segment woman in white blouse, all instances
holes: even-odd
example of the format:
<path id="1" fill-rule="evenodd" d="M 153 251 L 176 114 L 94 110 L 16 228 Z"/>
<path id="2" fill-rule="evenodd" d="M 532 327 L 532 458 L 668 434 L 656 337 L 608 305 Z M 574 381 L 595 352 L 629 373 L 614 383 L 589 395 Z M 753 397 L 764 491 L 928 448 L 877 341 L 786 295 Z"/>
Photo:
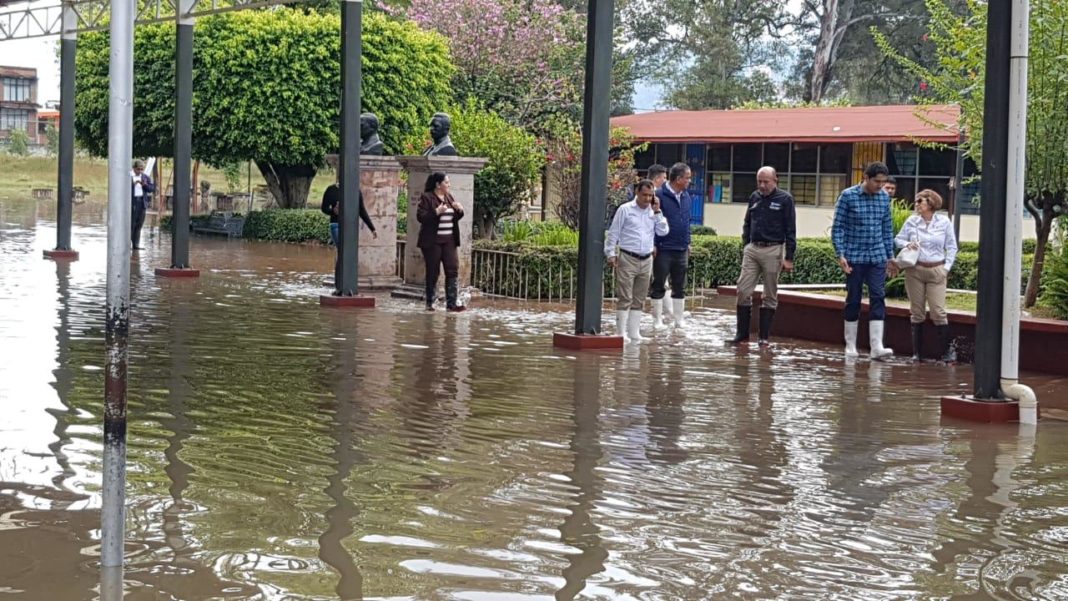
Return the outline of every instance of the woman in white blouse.
<path id="1" fill-rule="evenodd" d="M 951 345 L 947 314 L 945 306 L 948 275 L 954 263 L 958 248 L 951 220 L 945 215 L 936 212 L 942 207 L 942 197 L 931 189 L 924 189 L 915 196 L 915 213 L 908 218 L 895 239 L 898 248 L 919 249 L 919 256 L 915 266 L 905 268 L 905 286 L 911 305 L 913 361 L 922 361 L 922 351 L 923 325 L 928 307 L 936 329 L 941 348 L 941 361 L 948 363 L 955 362 L 956 357 Z"/>

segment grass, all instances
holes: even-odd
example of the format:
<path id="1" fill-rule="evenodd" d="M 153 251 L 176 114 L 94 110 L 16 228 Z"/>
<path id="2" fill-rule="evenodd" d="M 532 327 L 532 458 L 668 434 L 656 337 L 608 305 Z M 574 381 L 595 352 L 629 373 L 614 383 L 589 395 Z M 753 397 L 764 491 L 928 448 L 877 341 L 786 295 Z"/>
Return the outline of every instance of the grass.
<path id="1" fill-rule="evenodd" d="M 975 312 L 977 295 L 972 293 L 948 292 L 946 300 L 946 309 L 953 310 Z M 845 297 L 847 292 L 843 289 L 828 289 L 824 290 L 805 290 L 804 292 L 808 293 L 840 297 Z M 887 298 L 885 302 L 889 305 L 908 307 L 910 303 L 907 298 Z"/>
<path id="2" fill-rule="evenodd" d="M 31 198 L 31 190 L 37 188 L 56 188 L 58 168 L 57 157 L 18 157 L 0 152 L 0 200 L 27 200 Z M 102 201 L 106 199 L 107 185 L 107 160 L 78 155 L 74 162 L 74 186 L 89 190 L 91 200 Z M 325 188 L 336 179 L 332 170 L 322 169 L 313 181 L 308 201 L 309 206 L 317 206 Z M 223 171 L 202 164 L 199 173 L 201 179 L 210 182 L 213 190 L 227 190 L 228 186 Z M 253 164 L 251 183 L 253 187 L 265 185 L 265 180 Z M 246 191 L 248 184 L 247 164 L 242 164 L 240 184 L 237 191 Z M 164 159 L 165 176 L 170 179 L 172 171 L 172 162 L 168 159 Z"/>

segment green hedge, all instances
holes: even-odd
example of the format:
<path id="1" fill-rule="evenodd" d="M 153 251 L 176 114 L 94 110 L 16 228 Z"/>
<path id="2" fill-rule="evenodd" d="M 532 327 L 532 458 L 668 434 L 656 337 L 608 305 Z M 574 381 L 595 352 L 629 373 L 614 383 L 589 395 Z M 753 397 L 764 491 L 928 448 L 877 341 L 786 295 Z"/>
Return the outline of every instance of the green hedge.
<path id="1" fill-rule="evenodd" d="M 574 247 L 540 247 L 520 242 L 510 243 L 481 240 L 475 243 L 475 249 L 503 251 L 517 255 L 476 263 L 473 275 L 474 285 L 486 293 L 512 297 L 539 298 L 568 298 L 577 288 L 578 249 Z M 689 265 L 687 288 L 711 288 L 736 284 L 741 268 L 742 245 L 740 237 L 710 236 L 694 236 Z M 781 274 L 780 284 L 838 284 L 844 282 L 831 242 L 825 239 L 800 239 L 795 257 L 794 272 Z M 950 288 L 976 290 L 978 256 L 976 252 L 960 251 L 948 282 Z M 614 296 L 612 269 L 606 268 L 604 274 L 605 296 Z M 1022 262 L 1026 266 L 1033 262 L 1033 255 L 1025 254 Z"/>
<path id="2" fill-rule="evenodd" d="M 304 242 L 317 241 L 323 244 L 330 244 L 329 218 L 317 209 L 273 209 L 262 211 L 254 211 L 249 214 L 244 225 L 243 238 L 283 242 Z"/>

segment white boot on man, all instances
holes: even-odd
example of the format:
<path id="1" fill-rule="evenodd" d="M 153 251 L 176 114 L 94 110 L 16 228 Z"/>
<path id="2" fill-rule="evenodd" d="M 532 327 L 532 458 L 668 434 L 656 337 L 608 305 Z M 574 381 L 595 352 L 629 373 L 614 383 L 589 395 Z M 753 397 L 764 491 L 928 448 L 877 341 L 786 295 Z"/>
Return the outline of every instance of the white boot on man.
<path id="1" fill-rule="evenodd" d="M 651 301 L 653 322 L 653 326 L 654 330 L 658 330 L 663 325 L 662 320 L 664 301 L 666 299 L 652 299 Z"/>
<path id="2" fill-rule="evenodd" d="M 844 323 L 845 355 L 848 358 L 855 358 L 859 356 L 856 344 L 858 333 L 859 321 L 845 321 Z"/>
<path id="3" fill-rule="evenodd" d="M 870 344 L 870 356 L 872 360 L 882 359 L 893 355 L 893 350 L 883 346 L 884 324 L 884 320 L 872 320 L 869 322 Z"/>
<path id="4" fill-rule="evenodd" d="M 673 316 L 671 304 L 672 300 L 670 296 L 670 287 L 666 291 L 665 296 L 660 301 L 664 318 L 663 324 L 670 325 L 673 323 Z"/>
<path id="5" fill-rule="evenodd" d="M 644 342 L 645 340 L 640 333 L 640 325 L 642 314 L 641 310 L 633 309 L 629 311 L 629 315 L 627 318 L 627 338 L 629 342 L 638 343 Z"/>
<path id="6" fill-rule="evenodd" d="M 674 327 L 677 329 L 681 329 L 685 327 L 685 319 L 684 315 L 685 303 L 685 298 L 671 298 L 672 308 L 672 312 L 674 316 Z"/>
<path id="7" fill-rule="evenodd" d="M 617 335 L 623 337 L 626 343 L 628 340 L 628 318 L 629 312 L 624 310 L 616 310 L 616 327 Z"/>

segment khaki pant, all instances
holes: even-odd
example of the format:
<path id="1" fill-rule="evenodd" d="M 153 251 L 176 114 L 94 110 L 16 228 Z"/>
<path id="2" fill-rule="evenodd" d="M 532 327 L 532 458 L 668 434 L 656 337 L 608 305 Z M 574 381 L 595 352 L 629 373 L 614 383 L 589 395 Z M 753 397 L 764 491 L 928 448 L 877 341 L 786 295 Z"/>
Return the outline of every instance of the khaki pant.
<path id="1" fill-rule="evenodd" d="M 744 249 L 740 276 L 737 287 L 737 299 L 738 306 L 752 306 L 752 296 L 758 281 L 759 276 L 763 273 L 763 283 L 762 306 L 769 309 L 777 309 L 777 288 L 778 280 L 782 267 L 784 245 L 758 246 L 751 243 L 746 245 Z"/>
<path id="2" fill-rule="evenodd" d="M 926 304 L 930 309 L 931 319 L 937 325 L 946 325 L 948 321 L 945 305 L 948 273 L 943 266 L 929 267 L 916 266 L 905 269 L 905 285 L 911 306 L 911 322 L 915 324 L 924 323 L 926 316 Z"/>
<path id="3" fill-rule="evenodd" d="M 642 310 L 645 298 L 648 293 L 653 270 L 653 261 L 652 256 L 642 260 L 620 252 L 617 257 L 617 261 L 615 269 L 615 277 L 617 304 L 617 310 L 621 311 L 634 310 Z"/>

